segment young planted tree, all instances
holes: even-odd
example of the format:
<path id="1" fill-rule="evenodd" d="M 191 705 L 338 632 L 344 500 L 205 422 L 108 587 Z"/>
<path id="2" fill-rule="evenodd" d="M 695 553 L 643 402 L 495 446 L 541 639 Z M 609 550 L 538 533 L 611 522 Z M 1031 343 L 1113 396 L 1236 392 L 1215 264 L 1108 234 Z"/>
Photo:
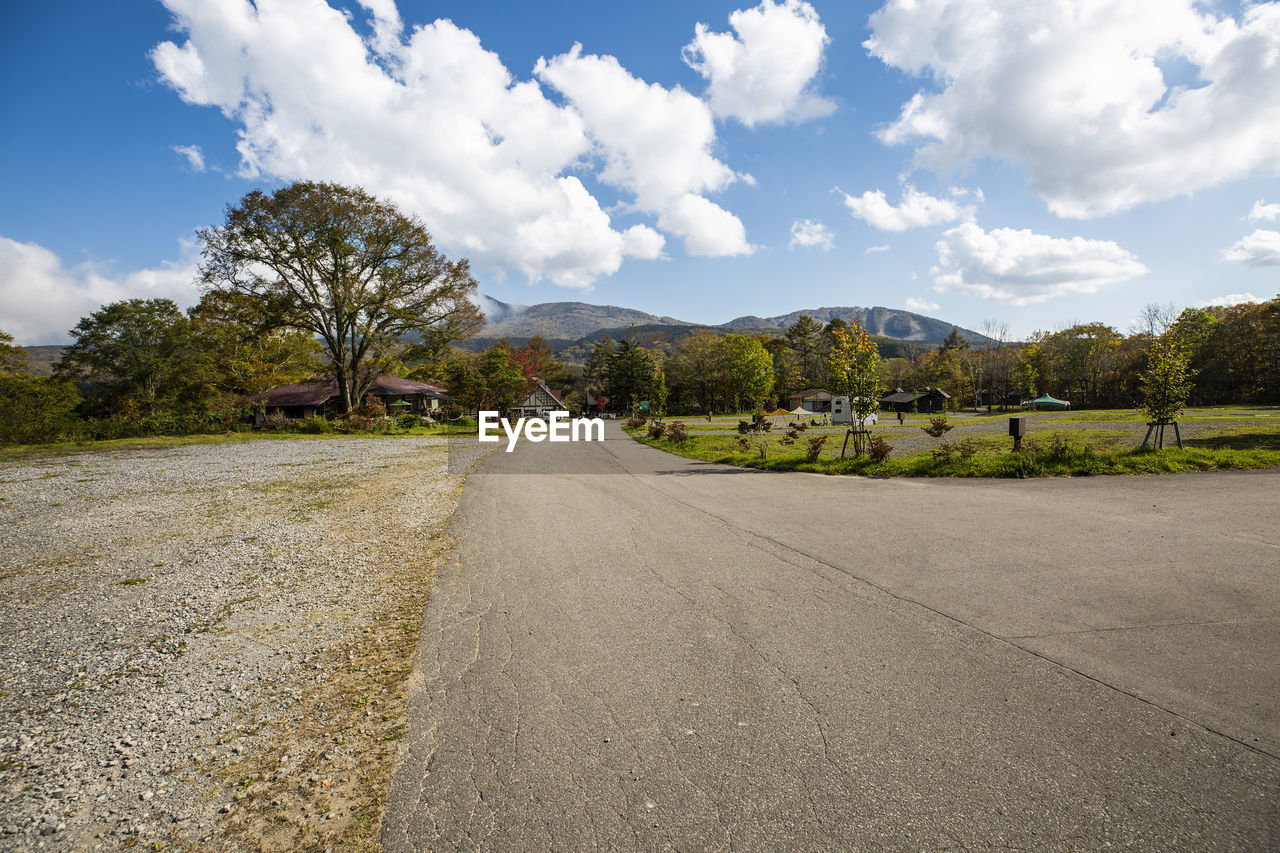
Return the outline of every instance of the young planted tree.
<path id="1" fill-rule="evenodd" d="M 1185 406 L 1192 387 L 1192 372 L 1189 366 L 1189 357 L 1175 334 L 1167 333 L 1152 340 L 1147 351 L 1147 368 L 1140 375 L 1140 389 L 1142 396 L 1142 410 L 1150 419 L 1148 432 L 1143 444 L 1144 448 L 1154 432 L 1157 449 L 1163 448 L 1164 430 L 1165 425 L 1174 425 L 1180 448 L 1181 441 L 1175 420 Z"/>
<path id="2" fill-rule="evenodd" d="M 474 334 L 484 318 L 468 297 L 477 289 L 466 260 L 451 261 L 436 250 L 422 222 L 358 188 L 320 182 L 297 182 L 268 195 L 256 190 L 226 210 L 226 224 L 200 231 L 203 259 L 200 270 L 204 288 L 248 296 L 260 302 L 264 328 L 300 330 L 320 338 L 328 365 L 339 385 L 343 411 L 350 411 L 376 377 L 376 356 L 389 352 L 403 336 L 432 335 L 458 339 Z"/>
<path id="3" fill-rule="evenodd" d="M 878 409 L 883 390 L 880 368 L 880 356 L 877 344 L 860 324 L 854 323 L 849 328 L 835 330 L 828 357 L 827 368 L 834 394 L 850 397 L 850 408 L 854 418 L 853 440 L 855 456 L 860 456 L 865 449 L 869 435 L 863 425 L 866 418 Z"/>

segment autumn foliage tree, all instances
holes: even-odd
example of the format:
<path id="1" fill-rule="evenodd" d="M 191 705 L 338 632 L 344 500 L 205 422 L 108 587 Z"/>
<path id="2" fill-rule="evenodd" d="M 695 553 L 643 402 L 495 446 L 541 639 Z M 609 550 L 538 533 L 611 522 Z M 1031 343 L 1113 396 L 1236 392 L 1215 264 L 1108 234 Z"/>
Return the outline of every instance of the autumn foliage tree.
<path id="1" fill-rule="evenodd" d="M 343 411 L 349 411 L 376 377 L 375 361 L 403 338 L 414 334 L 465 337 L 477 330 L 483 317 L 469 298 L 477 288 L 466 259 L 451 261 L 436 250 L 423 223 L 361 189 L 328 182 L 297 182 L 269 194 L 255 190 L 227 209 L 224 226 L 201 230 L 202 254 L 200 273 L 206 292 L 215 290 L 250 297 L 260 303 L 263 329 L 295 329 L 318 337 L 324 349 L 324 357 L 339 386 Z"/>
<path id="2" fill-rule="evenodd" d="M 883 387 L 880 371 L 880 356 L 877 344 L 860 324 L 854 323 L 848 327 L 834 330 L 827 360 L 828 375 L 835 395 L 850 397 L 850 408 L 855 420 L 854 443 L 854 455 L 861 455 L 865 447 L 866 433 L 861 427 L 866 418 L 878 409 Z"/>

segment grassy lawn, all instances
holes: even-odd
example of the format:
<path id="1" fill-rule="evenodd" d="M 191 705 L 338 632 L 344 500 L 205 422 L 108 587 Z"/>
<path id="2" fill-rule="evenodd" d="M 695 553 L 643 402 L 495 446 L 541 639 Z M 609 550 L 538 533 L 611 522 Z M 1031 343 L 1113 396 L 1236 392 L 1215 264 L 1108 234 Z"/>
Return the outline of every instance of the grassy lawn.
<path id="1" fill-rule="evenodd" d="M 830 434 L 817 459 L 808 461 L 804 449 L 812 432 L 789 447 L 781 443 L 785 429 L 768 436 L 766 455 L 740 449 L 736 436 L 696 434 L 691 428 L 690 439 L 679 446 L 665 439 L 652 440 L 644 429 L 627 430 L 637 441 L 685 457 L 723 464 L 764 469 L 875 476 L 1002 477 L 1086 476 L 1104 474 L 1135 474 L 1280 467 L 1280 420 L 1242 425 L 1236 424 L 1205 428 L 1197 438 L 1184 439 L 1186 450 L 1138 451 L 1142 436 L 1131 429 L 1071 428 L 1071 421 L 1044 421 L 1024 443 L 1024 452 L 1013 453 L 1009 436 L 989 431 L 966 435 L 965 421 L 952 420 L 958 427 L 942 439 L 930 439 L 922 450 L 894 452 L 880 462 L 865 458 L 839 458 L 844 435 Z M 906 436 L 894 419 L 891 426 L 872 430 L 893 444 L 895 433 Z M 1138 412 L 1114 412 L 1116 423 L 1142 422 Z M 1098 423 L 1092 417 L 1076 423 Z"/>
<path id="2" fill-rule="evenodd" d="M 239 432 L 177 436 L 157 436 L 91 441 L 73 441 L 44 444 L 0 446 L 0 461 L 31 456 L 58 456 L 90 451 L 95 452 L 128 451 L 202 444 L 229 444 L 247 441 L 268 440 L 321 440 L 339 438 L 390 439 L 421 436 L 475 436 L 475 421 L 467 420 L 457 425 L 445 423 L 427 427 L 417 427 L 385 433 L 366 432 L 313 434 L 294 431 L 273 432 L 269 431 Z"/>

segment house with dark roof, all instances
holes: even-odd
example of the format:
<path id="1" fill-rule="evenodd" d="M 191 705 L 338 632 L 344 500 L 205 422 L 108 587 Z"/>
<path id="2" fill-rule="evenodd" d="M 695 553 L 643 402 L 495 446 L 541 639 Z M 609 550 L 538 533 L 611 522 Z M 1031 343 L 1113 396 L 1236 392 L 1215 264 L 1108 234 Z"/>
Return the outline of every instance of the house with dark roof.
<path id="1" fill-rule="evenodd" d="M 260 426 L 267 416 L 277 414 L 289 418 L 306 418 L 340 413 L 341 409 L 341 395 L 336 380 L 330 377 L 306 381 L 277 388 L 249 399 L 253 402 L 263 404 L 254 421 Z M 365 392 L 365 396 L 379 400 L 391 413 L 404 412 L 426 415 L 439 410 L 441 402 L 451 400 L 446 390 L 441 387 L 400 377 L 386 375 L 377 377 Z"/>
<path id="2" fill-rule="evenodd" d="M 827 412 L 831 411 L 831 402 L 834 396 L 832 392 L 826 389 L 816 388 L 810 388 L 791 394 L 788 398 L 788 408 L 792 410 L 802 408 L 815 413 Z"/>
<path id="3" fill-rule="evenodd" d="M 923 413 L 929 413 L 945 411 L 948 401 L 952 396 L 940 388 L 926 387 L 911 391 L 905 391 L 901 388 L 896 388 L 890 393 L 881 398 L 880 403 L 881 408 L 887 411 L 898 412 L 908 412 L 917 411 Z"/>
<path id="4" fill-rule="evenodd" d="M 564 411 L 565 407 L 562 398 L 562 394 L 551 389 L 539 378 L 535 378 L 533 388 L 521 403 L 511 408 L 511 414 L 517 417 L 545 417 L 550 411 Z"/>

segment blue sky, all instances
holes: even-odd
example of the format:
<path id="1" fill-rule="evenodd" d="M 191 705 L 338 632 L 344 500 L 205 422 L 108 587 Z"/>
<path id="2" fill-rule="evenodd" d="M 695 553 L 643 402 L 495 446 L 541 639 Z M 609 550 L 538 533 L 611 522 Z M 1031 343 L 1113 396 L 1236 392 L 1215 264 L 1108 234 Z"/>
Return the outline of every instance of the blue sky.
<path id="1" fill-rule="evenodd" d="M 1126 330 L 1146 302 L 1194 304 L 1274 297 L 1280 278 L 1280 3 L 1194 3 L 1189 0 L 1010 4 L 995 0 L 684 2 L 411 3 L 388 0 L 168 0 L 161 2 L 25 4 L 7 10 L 0 51 L 5 132 L 0 135 L 0 327 L 27 344 L 60 342 L 77 319 L 104 302 L 136 296 L 195 301 L 196 229 L 220 223 L 224 206 L 250 190 L 308 177 L 357 183 L 421 216 L 447 254 L 470 257 L 483 292 L 510 303 L 574 300 L 623 305 L 703 323 L 831 305 L 904 307 L 977 329 L 988 317 L 1006 321 L 1015 335 L 1096 319 Z"/>

